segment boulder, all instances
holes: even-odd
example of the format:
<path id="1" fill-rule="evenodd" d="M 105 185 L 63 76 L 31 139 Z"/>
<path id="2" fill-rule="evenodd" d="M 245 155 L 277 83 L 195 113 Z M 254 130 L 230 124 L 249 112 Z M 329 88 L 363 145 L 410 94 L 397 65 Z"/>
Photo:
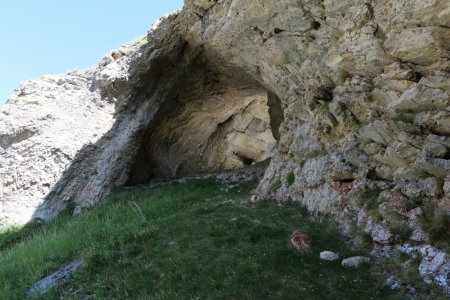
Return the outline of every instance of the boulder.
<path id="1" fill-rule="evenodd" d="M 62 283 L 74 273 L 84 266 L 84 262 L 80 260 L 77 260 L 63 267 L 57 271 L 46 277 L 42 279 L 36 283 L 29 289 L 28 294 L 30 297 L 41 295 L 48 291 L 50 289 Z"/>
<path id="2" fill-rule="evenodd" d="M 371 260 L 370 258 L 361 256 L 355 256 L 353 257 L 347 258 L 342 260 L 342 263 L 341 263 L 343 267 L 356 268 L 358 268 L 365 264 L 369 264 Z"/>
<path id="3" fill-rule="evenodd" d="M 331 251 L 322 251 L 320 254 L 320 258 L 321 260 L 330 261 L 334 261 L 339 259 L 339 256 L 335 253 Z"/>
<path id="4" fill-rule="evenodd" d="M 295 249 L 302 252 L 308 252 L 312 250 L 312 241 L 310 237 L 307 234 L 300 230 L 296 230 L 298 231 L 294 231 L 291 237 L 291 242 Z"/>

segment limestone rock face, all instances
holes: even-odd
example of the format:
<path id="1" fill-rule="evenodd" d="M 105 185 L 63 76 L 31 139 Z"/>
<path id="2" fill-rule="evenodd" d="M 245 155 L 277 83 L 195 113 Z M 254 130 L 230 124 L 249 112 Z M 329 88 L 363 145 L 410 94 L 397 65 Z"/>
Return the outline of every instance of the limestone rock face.
<path id="1" fill-rule="evenodd" d="M 152 178 L 169 178 L 238 169 L 256 162 L 260 162 L 269 158 L 276 143 L 270 123 L 268 100 L 269 96 L 267 91 L 254 83 L 233 82 L 231 78 L 218 78 L 216 74 L 199 69 L 196 74 L 191 74 L 180 90 L 177 98 L 167 104 L 161 109 L 169 112 L 156 121 L 144 138 L 142 147 L 130 175 L 130 183 L 142 183 Z"/>
<path id="2" fill-rule="evenodd" d="M 9 222 L 17 222 L 22 223 L 28 221 L 36 208 L 42 201 L 76 156 L 79 149 L 86 144 L 94 143 L 104 135 L 113 122 L 114 103 L 103 100 L 98 92 L 89 92 L 88 87 L 93 75 L 93 71 L 76 72 L 66 75 L 46 77 L 40 80 L 23 83 L 17 92 L 0 111 L 0 214 L 0 223 Z"/>
<path id="3" fill-rule="evenodd" d="M 26 83 L 0 111 L 0 224 L 24 221 L 32 214 L 37 217 L 50 218 L 72 200 L 79 209 L 99 201 L 116 186 L 144 182 L 155 177 L 175 177 L 235 168 L 271 157 L 270 164 L 255 194 L 255 198 L 273 197 L 281 202 L 290 199 L 306 205 L 311 212 L 332 214 L 349 235 L 354 224 L 371 235 L 380 253 L 409 240 L 416 242 L 418 247 L 448 242 L 450 202 L 450 2 L 446 0 L 344 0 L 340 1 L 290 0 L 186 0 L 182 11 L 165 19 L 147 38 L 147 44 L 134 44 L 114 52 L 92 69 Z M 446 290 L 449 266 L 443 262 L 425 276 Z M 430 230 L 437 227 L 441 240 Z"/>
<path id="4" fill-rule="evenodd" d="M 66 75 L 46 77 L 40 80 L 24 83 L 17 92 L 0 111 L 0 200 L 0 225 L 26 222 L 32 217 L 48 219 L 53 217 L 70 202 L 75 203 L 78 211 L 97 202 L 114 188 L 127 182 L 130 169 L 139 145 L 139 138 L 147 128 L 160 104 L 172 94 L 181 77 L 199 52 L 186 46 L 185 42 L 172 32 L 170 17 L 157 29 L 150 34 L 151 44 L 146 41 L 137 41 L 120 49 L 120 56 L 115 52 L 103 58 L 99 64 L 88 70 L 72 72 Z"/>
<path id="5" fill-rule="evenodd" d="M 450 2 L 443 0 L 417 1 L 376 1 L 364 0 L 322 1 L 217 1 L 205 8 L 198 0 L 186 1 L 184 27 L 180 27 L 189 44 L 203 46 L 203 56 L 224 71 L 237 69 L 243 71 L 267 89 L 278 96 L 282 104 L 283 120 L 279 128 L 280 138 L 264 178 L 253 198 L 275 197 L 279 201 L 294 200 L 306 205 L 311 212 L 333 214 L 342 225 L 344 232 L 355 224 L 371 235 L 377 248 L 390 249 L 391 245 L 412 239 L 424 245 L 435 238 L 425 224 L 439 217 L 448 220 L 450 201 L 447 190 L 450 167 L 450 150 L 448 137 L 450 126 L 450 87 L 449 42 Z M 443 243 L 448 243 L 450 229 L 447 221 L 442 221 L 441 226 Z M 436 277 L 440 272 L 450 275 L 441 264 L 430 276 L 433 282 L 443 282 Z M 427 204 L 435 208 L 432 212 L 426 209 Z M 293 185 L 288 179 L 295 177 Z"/>

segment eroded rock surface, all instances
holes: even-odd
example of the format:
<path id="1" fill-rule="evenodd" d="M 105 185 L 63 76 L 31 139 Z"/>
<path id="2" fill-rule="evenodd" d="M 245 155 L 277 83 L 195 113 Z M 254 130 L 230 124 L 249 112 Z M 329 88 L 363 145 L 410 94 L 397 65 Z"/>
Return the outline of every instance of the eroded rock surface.
<path id="1" fill-rule="evenodd" d="M 173 19 L 169 18 L 149 34 L 150 44 L 145 39 L 120 48 L 120 56 L 114 51 L 91 69 L 25 83 L 1 110 L 0 135 L 2 148 L 0 158 L 0 188 L 1 194 L 0 225 L 26 222 L 32 217 L 48 219 L 53 217 L 70 202 L 75 202 L 78 211 L 99 201 L 115 187 L 125 184 L 142 136 L 161 104 L 174 93 L 181 78 L 197 56 L 199 51 L 188 46 L 171 28 Z"/>
<path id="2" fill-rule="evenodd" d="M 395 246 L 411 240 L 419 247 L 448 244 L 450 200 L 450 3 L 446 0 L 364 0 L 320 1 L 186 0 L 182 12 L 170 17 L 148 35 L 148 44 L 113 53 L 93 69 L 27 84 L 2 109 L 0 126 L 1 224 L 23 220 L 36 208 L 35 216 L 49 218 L 73 200 L 78 208 L 92 205 L 117 186 L 123 185 L 138 172 L 138 178 L 182 176 L 191 172 L 205 172 L 234 167 L 271 156 L 271 162 L 253 198 L 275 197 L 279 201 L 294 200 L 306 205 L 311 212 L 332 214 L 340 223 L 345 234 L 351 235 L 355 225 L 366 232 L 373 238 L 376 255 L 388 255 Z M 425 275 L 426 279 L 448 290 L 449 269 L 445 259 Z M 421 272 L 430 269 L 424 261 Z M 136 163 L 145 170 L 136 170 Z"/>
<path id="3" fill-rule="evenodd" d="M 104 135 L 113 122 L 114 103 L 103 100 L 99 92 L 91 92 L 87 89 L 92 80 L 93 70 L 82 72 L 74 72 L 70 74 L 58 76 L 49 76 L 39 80 L 23 83 L 17 92 L 0 111 L 1 118 L 0 129 L 0 223 L 11 222 L 23 223 L 28 221 L 36 208 L 42 201 L 76 156 L 78 151 L 86 144 L 94 143 Z"/>
<path id="4" fill-rule="evenodd" d="M 161 110 L 168 112 L 160 114 L 161 118 L 155 121 L 143 139 L 141 150 L 131 172 L 129 184 L 144 183 L 153 178 L 171 178 L 238 169 L 248 165 L 266 160 L 270 157 L 276 142 L 272 132 L 269 113 L 269 95 L 267 91 L 255 83 L 249 82 L 233 82 L 233 78 L 221 76 L 209 71 L 200 68 L 188 77 L 175 99 L 165 104 Z"/>

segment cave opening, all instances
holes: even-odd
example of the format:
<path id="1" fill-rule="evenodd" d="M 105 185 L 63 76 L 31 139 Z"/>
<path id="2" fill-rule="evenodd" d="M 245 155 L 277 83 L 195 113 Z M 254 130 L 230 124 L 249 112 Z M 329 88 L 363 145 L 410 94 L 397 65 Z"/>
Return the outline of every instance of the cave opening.
<path id="1" fill-rule="evenodd" d="M 243 156 L 237 153 L 235 155 L 240 159 L 244 166 L 250 166 L 254 163 L 256 162 L 251 158 Z"/>
<path id="2" fill-rule="evenodd" d="M 128 185 L 146 184 L 155 180 L 165 180 L 240 169 L 270 159 L 280 135 L 278 129 L 283 118 L 281 103 L 277 96 L 258 83 L 244 76 L 235 76 L 215 70 L 204 64 L 197 64 L 186 76 L 171 99 L 163 103 L 143 137 L 129 175 Z"/>

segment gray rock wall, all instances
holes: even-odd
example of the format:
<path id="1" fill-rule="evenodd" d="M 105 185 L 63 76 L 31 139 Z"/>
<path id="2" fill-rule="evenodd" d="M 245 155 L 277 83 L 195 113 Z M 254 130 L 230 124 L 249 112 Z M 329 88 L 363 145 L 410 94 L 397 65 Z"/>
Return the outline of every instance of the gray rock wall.
<path id="1" fill-rule="evenodd" d="M 172 30 L 173 16 L 164 20 L 159 28 L 149 33 L 148 39 L 139 40 L 107 55 L 99 64 L 88 70 L 72 72 L 66 75 L 52 76 L 23 84 L 18 92 L 1 108 L 0 131 L 0 225 L 27 222 L 32 217 L 46 219 L 52 218 L 70 202 L 76 203 L 76 211 L 98 202 L 115 187 L 123 185 L 128 181 L 129 173 L 143 135 L 163 102 L 171 97 L 184 74 L 198 54 L 198 49 L 191 48 Z"/>
<path id="2" fill-rule="evenodd" d="M 76 202 L 77 209 L 94 204 L 115 187 L 126 183 L 137 154 L 159 114 L 164 114 L 163 104 L 171 101 L 200 62 L 214 72 L 237 82 L 256 82 L 259 89 L 268 92 L 268 99 L 279 99 L 277 113 L 269 112 L 272 131 L 278 142 L 271 154 L 272 160 L 253 198 L 273 197 L 279 201 L 294 200 L 306 205 L 312 213 L 329 213 L 339 221 L 344 232 L 351 235 L 354 227 L 358 227 L 372 236 L 375 247 L 374 255 L 390 255 L 394 248 L 413 250 L 422 257 L 420 273 L 426 281 L 435 283 L 448 291 L 450 260 L 444 251 L 448 244 L 450 197 L 450 3 L 446 0 L 283 0 L 186 0 L 182 12 L 170 17 L 148 35 L 148 45 L 131 45 L 113 53 L 92 69 L 25 83 L 0 112 L 0 224 L 25 221 L 31 216 L 51 218 L 70 201 Z M 150 147 L 158 158 L 159 147 Z M 163 139 L 166 125 L 157 139 Z M 180 134 L 178 140 L 191 139 Z"/>
<path id="3" fill-rule="evenodd" d="M 449 45 L 450 37 L 450 3 L 444 0 L 390 1 L 351 0 L 337 1 L 201 1 L 192 0 L 186 2 L 183 34 L 192 45 L 202 45 L 204 56 L 227 72 L 237 69 L 258 81 L 281 99 L 285 118 L 279 130 L 281 136 L 270 165 L 253 199 L 271 196 L 280 201 L 292 200 L 302 202 L 312 213 L 328 213 L 334 215 L 346 233 L 351 234 L 355 225 L 370 234 L 375 244 L 374 255 L 392 255 L 393 244 L 414 243 L 420 248 L 436 243 L 443 249 L 448 248 L 449 236 L 450 184 L 450 85 Z M 424 277 L 448 290 L 448 279 L 442 280 L 442 273 L 448 274 L 449 257 L 440 255 L 445 258 Z M 422 255 L 422 266 L 433 260 L 430 256 Z M 442 234 L 438 238 L 432 226 L 438 226 Z M 294 184 L 289 183 L 288 177 L 295 178 Z"/>

